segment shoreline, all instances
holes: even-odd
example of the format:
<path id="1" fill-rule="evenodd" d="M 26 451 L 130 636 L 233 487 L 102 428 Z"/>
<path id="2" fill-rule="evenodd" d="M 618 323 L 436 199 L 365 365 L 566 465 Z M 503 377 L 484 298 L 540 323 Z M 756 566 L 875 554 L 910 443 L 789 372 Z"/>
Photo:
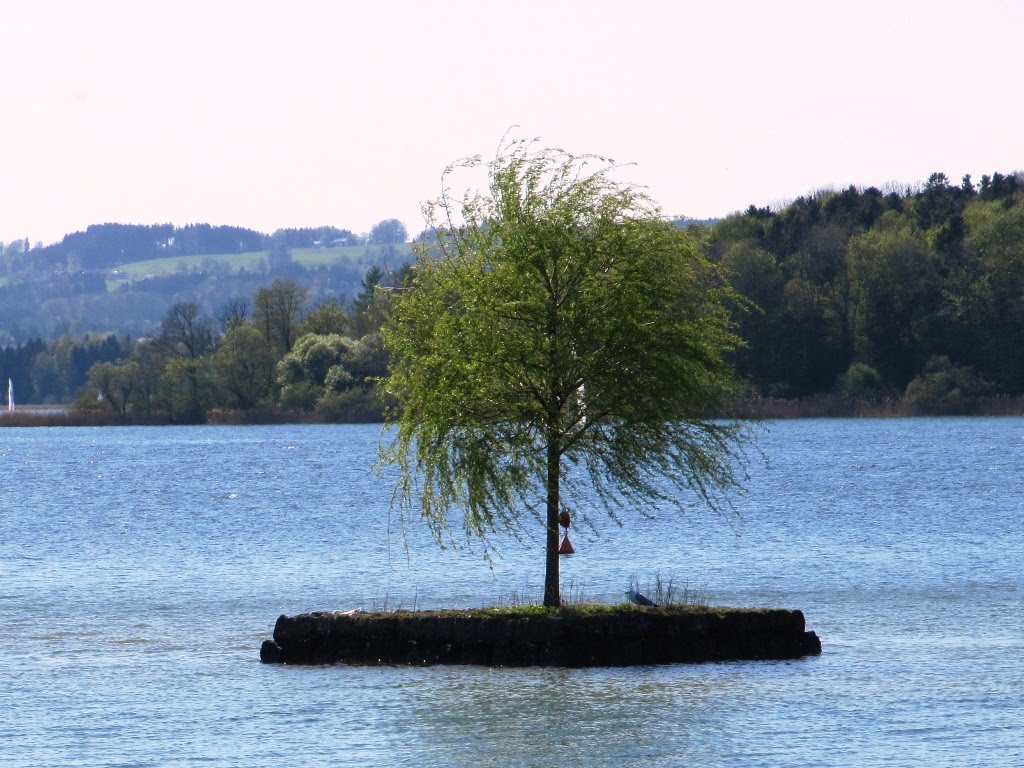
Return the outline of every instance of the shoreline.
<path id="1" fill-rule="evenodd" d="M 330 418 L 310 412 L 264 410 L 254 411 L 212 411 L 204 422 L 186 422 L 173 420 L 166 414 L 162 413 L 125 417 L 107 411 L 82 410 L 57 406 L 35 408 L 19 406 L 14 412 L 0 411 L 0 427 L 75 427 L 188 426 L 246 426 L 300 424 L 383 424 L 381 418 Z"/>
<path id="2" fill-rule="evenodd" d="M 308 412 L 267 409 L 248 411 L 220 410 L 211 411 L 204 422 L 188 422 L 174 421 L 166 414 L 158 412 L 142 415 L 123 417 L 108 411 L 84 410 L 61 406 L 18 406 L 13 412 L 0 410 L 0 427 L 68 427 L 204 425 L 223 426 L 279 425 L 292 424 L 384 424 L 378 413 L 369 418 L 365 412 L 339 416 Z M 1024 397 L 999 396 L 978 400 L 966 407 L 951 409 L 920 409 L 900 401 L 853 401 L 828 397 L 799 400 L 765 399 L 737 403 L 728 413 L 717 417 L 755 421 L 813 419 L 878 419 L 956 417 L 1007 417 L 1024 416 Z"/>

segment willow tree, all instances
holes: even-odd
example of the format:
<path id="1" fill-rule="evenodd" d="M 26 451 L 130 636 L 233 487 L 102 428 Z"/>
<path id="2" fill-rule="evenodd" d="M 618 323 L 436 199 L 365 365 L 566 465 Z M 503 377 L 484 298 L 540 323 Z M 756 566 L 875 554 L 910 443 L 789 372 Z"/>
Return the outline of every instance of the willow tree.
<path id="1" fill-rule="evenodd" d="M 718 508 L 726 491 L 737 484 L 734 458 L 742 451 L 741 425 L 710 419 L 732 383 L 732 371 L 722 356 L 737 344 L 726 307 L 734 296 L 714 266 L 703 258 L 693 236 L 666 222 L 643 191 L 613 179 L 615 166 L 602 158 L 572 155 L 519 142 L 506 147 L 488 164 L 475 157 L 448 168 L 485 168 L 489 190 L 454 197 L 447 191 L 425 211 L 438 238 L 420 254 L 407 287 L 398 293 L 384 334 L 392 356 L 386 388 L 396 399 L 395 437 L 383 455 L 402 469 L 398 496 L 406 513 L 419 512 L 439 540 L 452 535 L 451 518 L 460 516 L 467 536 L 485 536 L 496 529 L 522 532 L 523 515 L 537 517 L 545 535 L 544 605 L 559 607 L 559 512 L 576 512 L 582 501 L 617 518 L 627 506 L 645 513 L 666 506 L 684 507 L 695 500 Z"/>

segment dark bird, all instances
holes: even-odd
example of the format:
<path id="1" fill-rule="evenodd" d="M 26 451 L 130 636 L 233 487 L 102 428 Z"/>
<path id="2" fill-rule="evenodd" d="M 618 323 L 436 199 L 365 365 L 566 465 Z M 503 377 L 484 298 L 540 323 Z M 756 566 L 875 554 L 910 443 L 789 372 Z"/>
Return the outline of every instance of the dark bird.
<path id="1" fill-rule="evenodd" d="M 641 594 L 634 588 L 630 588 L 625 594 L 626 597 L 631 603 L 642 606 L 646 606 L 657 607 L 657 604 L 645 596 Z"/>

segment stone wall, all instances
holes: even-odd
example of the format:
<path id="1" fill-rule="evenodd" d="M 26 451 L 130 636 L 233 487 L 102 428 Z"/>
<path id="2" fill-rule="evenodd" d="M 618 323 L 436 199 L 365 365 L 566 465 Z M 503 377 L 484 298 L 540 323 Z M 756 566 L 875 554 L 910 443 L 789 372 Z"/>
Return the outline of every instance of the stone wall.
<path id="1" fill-rule="evenodd" d="M 532 614 L 519 612 L 479 611 L 396 612 L 387 614 L 318 612 L 277 619 L 272 640 L 264 641 L 260 655 L 264 663 L 305 664 L 357 663 L 376 664 L 473 664 L 493 666 L 611 666 L 731 660 L 790 659 L 820 653 L 821 645 L 815 633 L 806 631 L 803 613 L 796 610 L 699 609 L 645 609 L 638 608 L 594 612 L 566 610 Z"/>

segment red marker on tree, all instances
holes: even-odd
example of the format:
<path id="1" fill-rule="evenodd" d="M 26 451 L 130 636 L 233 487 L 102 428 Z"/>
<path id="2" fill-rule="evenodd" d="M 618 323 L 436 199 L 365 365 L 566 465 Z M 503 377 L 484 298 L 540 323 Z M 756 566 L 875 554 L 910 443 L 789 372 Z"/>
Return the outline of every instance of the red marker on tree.
<path id="1" fill-rule="evenodd" d="M 559 514 L 558 519 L 559 524 L 566 529 L 558 547 L 558 555 L 569 555 L 574 554 L 575 550 L 568 538 L 568 529 L 571 523 L 570 517 L 568 513 L 563 511 Z"/>

